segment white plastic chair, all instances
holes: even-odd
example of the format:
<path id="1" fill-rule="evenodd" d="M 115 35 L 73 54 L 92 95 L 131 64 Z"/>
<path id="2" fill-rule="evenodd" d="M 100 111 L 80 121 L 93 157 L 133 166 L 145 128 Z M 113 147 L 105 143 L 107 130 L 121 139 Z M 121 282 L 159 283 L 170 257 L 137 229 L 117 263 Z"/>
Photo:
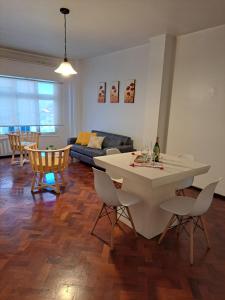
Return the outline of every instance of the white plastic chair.
<path id="1" fill-rule="evenodd" d="M 142 200 L 137 196 L 128 192 L 118 189 L 116 189 L 112 181 L 112 180 L 108 174 L 93 167 L 94 177 L 94 183 L 96 191 L 103 203 L 101 208 L 99 212 L 93 227 L 90 234 L 93 234 L 95 228 L 100 218 L 107 216 L 109 219 L 112 226 L 111 231 L 111 250 L 114 246 L 114 240 L 113 233 L 115 225 L 119 225 L 118 222 L 121 216 L 127 218 L 130 222 L 132 226 L 135 236 L 137 235 L 131 214 L 129 208 L 132 205 L 139 203 Z M 115 215 L 115 218 L 109 218 L 112 213 Z"/>
<path id="2" fill-rule="evenodd" d="M 190 177 L 180 182 L 176 188 L 177 195 L 181 195 L 185 196 L 185 194 L 184 190 L 187 188 L 191 187 L 193 183 L 194 179 L 194 177 Z M 190 154 L 181 154 L 177 156 L 180 158 L 185 159 L 190 161 L 194 161 L 194 156 Z"/>
<path id="3" fill-rule="evenodd" d="M 191 197 L 183 196 L 177 196 L 161 204 L 160 207 L 164 210 L 172 213 L 172 216 L 163 232 L 160 237 L 158 243 L 160 244 L 169 229 L 171 228 L 175 221 L 178 221 L 177 232 L 179 235 L 180 229 L 184 229 L 187 233 L 185 226 L 186 223 L 190 223 L 190 263 L 193 264 L 193 234 L 196 228 L 200 228 L 204 233 L 207 243 L 209 249 L 210 245 L 206 225 L 203 216 L 209 208 L 212 202 L 215 189 L 218 183 L 223 178 L 221 178 L 216 181 L 209 184 L 201 191 L 196 199 Z"/>
<path id="4" fill-rule="evenodd" d="M 121 153 L 119 149 L 117 148 L 108 148 L 110 149 L 106 149 L 106 155 L 120 154 Z"/>
<path id="5" fill-rule="evenodd" d="M 119 149 L 117 148 L 108 148 L 110 149 L 106 149 L 106 155 L 110 155 L 119 154 L 121 153 Z M 108 172 L 107 172 L 110 176 L 112 180 L 120 184 L 124 183 L 123 182 L 123 178 L 118 178 L 115 176 L 114 175 L 112 171 Z"/>

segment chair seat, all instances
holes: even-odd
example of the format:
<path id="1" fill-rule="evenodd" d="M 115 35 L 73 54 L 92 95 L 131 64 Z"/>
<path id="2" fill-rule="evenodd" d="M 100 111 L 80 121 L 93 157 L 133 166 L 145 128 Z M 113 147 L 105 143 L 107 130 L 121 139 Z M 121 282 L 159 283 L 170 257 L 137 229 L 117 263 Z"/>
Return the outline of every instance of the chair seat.
<path id="1" fill-rule="evenodd" d="M 177 196 L 161 204 L 160 206 L 162 209 L 172 213 L 172 215 L 167 225 L 162 233 L 158 242 L 160 244 L 167 232 L 171 227 L 174 223 L 175 220 L 178 221 L 177 233 L 179 236 L 180 229 L 185 227 L 187 221 L 189 224 L 190 248 L 190 264 L 193 264 L 194 256 L 193 252 L 195 251 L 193 247 L 194 243 L 194 233 L 197 228 L 203 229 L 207 243 L 209 249 L 210 245 L 208 235 L 205 223 L 203 216 L 209 208 L 213 199 L 213 195 L 216 187 L 221 178 L 209 184 L 201 191 L 196 199 L 191 197 L 183 196 Z M 196 226 L 200 220 L 201 226 Z"/>
<path id="2" fill-rule="evenodd" d="M 131 193 L 121 190 L 117 190 L 117 195 L 118 193 L 119 200 L 121 204 L 128 207 L 132 205 L 136 204 L 142 201 L 139 197 Z"/>
<path id="3" fill-rule="evenodd" d="M 35 142 L 21 141 L 21 145 L 24 149 L 24 147 L 28 147 L 36 145 L 36 143 Z"/>
<path id="4" fill-rule="evenodd" d="M 191 211 L 196 200 L 195 198 L 184 196 L 177 196 L 173 198 L 162 203 L 160 206 L 163 209 L 174 214 L 180 215 L 181 216 L 188 215 Z"/>

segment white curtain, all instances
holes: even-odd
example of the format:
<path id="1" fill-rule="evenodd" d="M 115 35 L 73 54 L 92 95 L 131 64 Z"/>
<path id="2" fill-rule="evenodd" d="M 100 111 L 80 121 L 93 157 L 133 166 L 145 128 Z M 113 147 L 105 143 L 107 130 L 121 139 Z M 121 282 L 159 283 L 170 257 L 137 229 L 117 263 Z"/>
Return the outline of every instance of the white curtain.
<path id="1" fill-rule="evenodd" d="M 64 122 L 64 126 L 65 126 L 68 133 L 68 136 L 73 137 L 77 136 L 78 134 L 81 130 L 81 109 L 79 93 L 80 87 L 80 81 L 79 77 L 74 76 L 73 78 L 71 75 L 71 78 L 67 78 L 62 85 L 63 87 L 64 108 L 64 113 L 66 117 L 66 119 Z"/>
<path id="2" fill-rule="evenodd" d="M 0 76 L 0 126 L 20 126 L 24 125 L 31 126 L 38 126 L 43 125 L 43 131 L 45 131 L 44 126 L 51 125 L 51 126 L 60 125 L 61 120 L 60 111 L 61 88 L 59 84 L 54 82 L 30 80 L 18 78 Z M 50 127 L 49 128 L 45 127 L 47 132 Z"/>

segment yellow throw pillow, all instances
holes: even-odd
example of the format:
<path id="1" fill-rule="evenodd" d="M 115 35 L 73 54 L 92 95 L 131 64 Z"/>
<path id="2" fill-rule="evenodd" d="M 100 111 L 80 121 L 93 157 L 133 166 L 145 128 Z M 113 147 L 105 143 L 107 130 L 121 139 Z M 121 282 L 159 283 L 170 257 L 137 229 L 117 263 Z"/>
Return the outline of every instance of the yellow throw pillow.
<path id="1" fill-rule="evenodd" d="M 96 133 L 89 132 L 85 132 L 84 131 L 82 140 L 81 145 L 83 145 L 87 146 L 90 140 L 91 135 L 92 136 L 96 136 Z"/>
<path id="2" fill-rule="evenodd" d="M 102 149 L 102 144 L 105 137 L 97 136 L 92 136 L 91 135 L 90 140 L 88 144 L 88 147 L 92 148 L 101 149 Z"/>
<path id="3" fill-rule="evenodd" d="M 78 135 L 76 142 L 76 144 L 82 144 L 83 136 L 84 136 L 84 132 L 80 132 Z"/>

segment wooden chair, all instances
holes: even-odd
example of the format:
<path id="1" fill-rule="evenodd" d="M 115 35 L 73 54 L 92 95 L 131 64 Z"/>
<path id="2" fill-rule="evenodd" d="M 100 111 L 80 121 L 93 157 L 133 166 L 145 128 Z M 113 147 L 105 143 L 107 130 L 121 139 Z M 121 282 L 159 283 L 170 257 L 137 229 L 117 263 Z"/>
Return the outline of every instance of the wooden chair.
<path id="1" fill-rule="evenodd" d="M 34 175 L 32 181 L 31 192 L 39 191 L 44 188 L 48 187 L 52 189 L 59 194 L 60 192 L 60 186 L 65 186 L 65 181 L 63 175 L 63 171 L 68 167 L 69 155 L 71 145 L 64 148 L 55 150 L 40 150 L 28 147 L 25 148 L 28 152 L 31 165 Z M 46 179 L 46 174 L 53 173 L 54 175 L 54 182 L 49 183 Z"/>
<path id="2" fill-rule="evenodd" d="M 26 152 L 25 147 L 29 146 L 31 148 L 37 148 L 39 144 L 39 139 L 40 133 L 38 132 L 14 132 L 16 133 L 12 133 L 8 134 L 8 137 L 10 146 L 12 153 L 11 165 L 12 164 L 20 164 L 20 166 L 23 166 L 24 162 L 26 162 Z M 18 161 L 15 160 L 15 156 L 16 152 L 19 152 L 20 154 L 20 160 Z"/>
<path id="3" fill-rule="evenodd" d="M 19 132 L 19 133 L 21 140 L 21 141 L 25 142 L 36 143 L 37 147 L 39 147 L 39 141 L 40 133 L 38 132 Z"/>

